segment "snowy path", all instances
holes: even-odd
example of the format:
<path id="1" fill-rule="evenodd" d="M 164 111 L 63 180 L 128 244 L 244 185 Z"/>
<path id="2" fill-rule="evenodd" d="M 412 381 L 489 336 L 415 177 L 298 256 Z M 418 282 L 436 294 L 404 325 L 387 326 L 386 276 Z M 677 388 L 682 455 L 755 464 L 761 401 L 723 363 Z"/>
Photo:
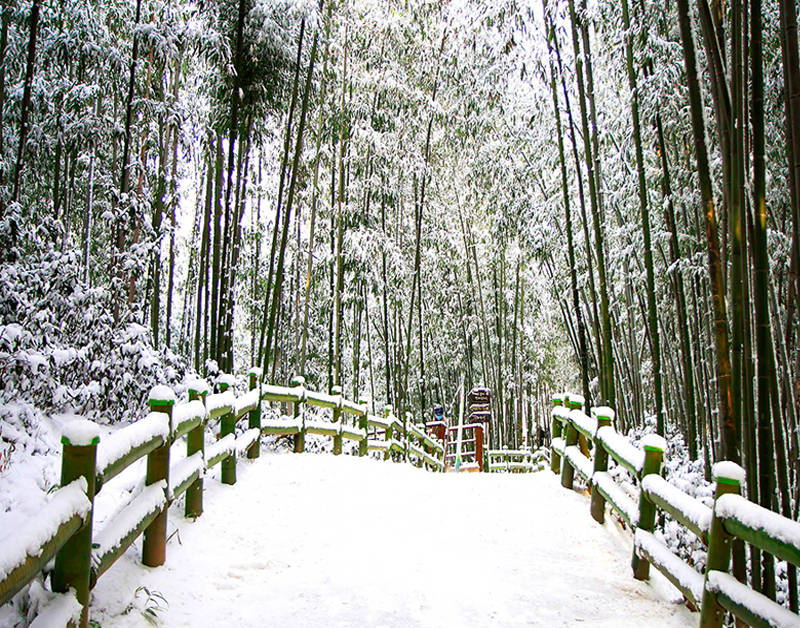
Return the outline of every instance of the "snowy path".
<path id="1" fill-rule="evenodd" d="M 154 570 L 141 566 L 137 550 L 132 550 L 101 578 L 94 592 L 92 616 L 104 628 L 151 627 L 142 612 L 148 604 L 139 585 L 165 596 L 169 607 L 156 612 L 163 628 L 182 627 L 387 627 L 516 626 L 637 628 L 652 624 L 667 628 L 697 626 L 698 616 L 663 597 L 670 594 L 664 581 L 653 586 L 633 580 L 630 570 L 630 540 L 613 525 L 599 526 L 590 518 L 587 497 L 564 490 L 550 472 L 529 475 L 429 474 L 410 467 L 342 456 L 270 454 L 253 463 L 242 461 L 236 487 L 221 486 L 216 479 L 206 479 L 205 514 L 195 522 L 182 520 L 180 505 L 171 509 L 170 531 L 179 530 L 169 543 L 167 565 Z"/>

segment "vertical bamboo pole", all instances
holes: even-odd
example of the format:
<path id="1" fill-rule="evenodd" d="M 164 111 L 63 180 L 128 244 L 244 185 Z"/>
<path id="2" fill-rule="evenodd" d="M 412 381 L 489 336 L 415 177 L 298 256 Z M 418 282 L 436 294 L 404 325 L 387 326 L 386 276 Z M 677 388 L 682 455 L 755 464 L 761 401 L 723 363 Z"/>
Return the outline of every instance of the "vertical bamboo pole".
<path id="1" fill-rule="evenodd" d="M 221 461 L 221 483 L 229 485 L 234 485 L 237 479 L 236 474 L 236 455 L 233 453 Z M 220 440 L 230 434 L 235 434 L 235 425 L 236 421 L 235 414 L 235 410 L 232 406 L 229 412 L 222 416 L 220 422 Z M 225 380 L 225 375 L 219 383 L 220 391 L 224 393 L 230 388 L 231 382 Z"/>
<path id="2" fill-rule="evenodd" d="M 721 628 L 725 615 L 725 609 L 717 602 L 716 594 L 709 590 L 707 585 L 709 571 L 716 571 L 728 572 L 731 554 L 732 536 L 725 530 L 723 520 L 716 516 L 715 507 L 712 511 L 712 518 L 709 533 L 708 553 L 706 563 L 705 578 L 699 624 L 700 628 Z M 713 473 L 716 484 L 714 499 L 715 503 L 722 495 L 731 493 L 740 494 L 744 472 L 742 468 L 734 463 L 726 461 L 714 465 Z"/>
<path id="3" fill-rule="evenodd" d="M 148 486 L 164 479 L 169 487 L 169 467 L 171 439 L 171 420 L 175 397 L 174 392 L 165 386 L 155 386 L 150 394 L 149 403 L 151 412 L 159 412 L 167 414 L 170 427 L 170 436 L 163 445 L 149 454 L 147 458 L 147 468 L 145 484 Z M 167 523 L 167 508 L 164 508 L 148 527 L 144 531 L 142 558 L 144 564 L 150 567 L 156 567 L 164 564 L 166 557 Z"/>
<path id="4" fill-rule="evenodd" d="M 644 465 L 639 478 L 640 483 L 648 474 L 660 474 L 667 443 L 664 438 L 655 434 L 649 434 L 642 439 L 645 455 Z M 652 532 L 655 524 L 656 507 L 641 493 L 639 501 L 639 514 L 637 528 Z M 632 559 L 632 567 L 635 579 L 646 580 L 649 576 L 649 562 L 637 554 L 634 548 Z"/>
<path id="5" fill-rule="evenodd" d="M 259 392 L 259 399 L 255 409 L 249 412 L 248 419 L 248 428 L 261 430 L 261 392 Z M 249 388 L 251 391 L 259 387 L 261 378 L 263 372 L 260 367 L 254 366 L 248 371 L 249 383 Z M 260 457 L 260 435 L 253 443 L 248 450 L 247 455 L 247 459 L 255 459 Z"/>
<path id="6" fill-rule="evenodd" d="M 599 490 L 595 487 L 592 489 L 590 511 L 593 518 L 599 523 L 604 524 L 605 500 Z M 595 447 L 593 473 L 604 472 L 608 470 L 608 455 L 603 445 L 601 440 L 595 437 L 594 441 Z M 614 410 L 606 406 L 592 408 L 596 417 L 598 432 L 600 428 L 612 425 L 614 417 Z"/>
<path id="7" fill-rule="evenodd" d="M 88 628 L 89 622 L 90 581 L 93 521 L 93 503 L 96 485 L 96 459 L 99 434 L 96 425 L 88 421 L 81 420 L 71 422 L 65 427 L 62 439 L 63 448 L 61 478 L 61 485 L 65 486 L 79 477 L 85 478 L 87 485 L 87 496 L 92 505 L 92 510 L 85 525 L 68 540 L 56 555 L 52 584 L 54 591 L 64 593 L 74 588 L 79 602 L 83 607 L 79 624 L 80 628 Z"/>
<path id="8" fill-rule="evenodd" d="M 185 504 L 185 518 L 195 518 L 201 516 L 203 511 L 203 478 L 202 473 L 186 491 Z M 204 436 L 206 424 L 205 418 L 199 425 L 187 434 L 187 458 L 199 451 L 204 453 Z M 205 380 L 198 379 L 188 385 L 190 401 L 201 399 L 205 406 L 208 392 L 208 386 Z"/>

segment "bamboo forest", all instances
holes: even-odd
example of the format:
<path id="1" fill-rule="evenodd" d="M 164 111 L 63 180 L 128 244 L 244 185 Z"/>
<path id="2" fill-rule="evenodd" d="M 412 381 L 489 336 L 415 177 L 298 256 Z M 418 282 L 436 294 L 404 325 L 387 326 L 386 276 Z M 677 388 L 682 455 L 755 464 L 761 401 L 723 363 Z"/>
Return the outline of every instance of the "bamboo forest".
<path id="1" fill-rule="evenodd" d="M 797 0 L 24 0 L 2 0 L 0 40 L 0 511 L 14 508 L 1 489 L 27 461 L 60 453 L 61 441 L 44 435 L 55 417 L 80 415 L 112 430 L 145 416 L 153 387 L 164 384 L 182 398 L 200 376 L 216 391 L 256 378 L 262 385 L 295 386 L 366 403 L 368 413 L 456 424 L 468 390 L 492 397 L 486 449 L 531 450 L 557 440 L 553 396 L 569 392 L 590 410 L 611 407 L 613 427 L 635 443 L 655 433 L 668 442 L 664 474 L 693 496 L 712 498 L 713 464 L 728 460 L 744 468 L 743 496 L 797 523 L 800 494 L 800 67 Z M 732 574 L 797 614 L 797 566 L 756 547 L 733 542 Z"/>

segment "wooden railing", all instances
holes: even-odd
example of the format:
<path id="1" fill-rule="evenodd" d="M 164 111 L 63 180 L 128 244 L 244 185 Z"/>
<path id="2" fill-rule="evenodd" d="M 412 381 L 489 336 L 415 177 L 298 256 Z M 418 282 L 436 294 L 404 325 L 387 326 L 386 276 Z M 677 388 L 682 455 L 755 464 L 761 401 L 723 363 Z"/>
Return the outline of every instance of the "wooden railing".
<path id="1" fill-rule="evenodd" d="M 455 467 L 458 455 L 457 448 L 458 444 L 457 431 L 462 429 L 461 448 L 461 470 L 484 472 L 485 468 L 485 452 L 484 448 L 485 430 L 483 422 L 465 425 L 460 428 L 456 426 L 446 427 L 446 464 L 448 468 Z"/>
<path id="2" fill-rule="evenodd" d="M 546 453 L 542 450 L 536 450 L 532 451 L 526 449 L 512 450 L 505 447 L 500 450 L 487 450 L 488 468 L 489 472 L 496 472 L 519 473 L 539 471 L 545 469 Z"/>
<path id="3" fill-rule="evenodd" d="M 58 594 L 39 615 L 46 626 L 89 626 L 89 596 L 98 579 L 118 560 L 139 536 L 143 536 L 142 562 L 154 568 L 166 561 L 168 505 L 185 492 L 185 517 L 200 517 L 203 512 L 203 485 L 205 472 L 219 464 L 222 484 L 236 484 L 237 457 L 259 458 L 261 434 L 293 435 L 295 452 L 304 452 L 307 433 L 333 437 L 333 454 L 342 454 L 342 440 L 358 441 L 361 457 L 371 450 L 383 450 L 386 458 L 402 458 L 434 470 L 444 469 L 444 444 L 426 434 L 407 417 L 400 422 L 388 406 L 383 418 L 368 414 L 366 402 L 349 402 L 336 388 L 330 396 L 306 389 L 302 378 L 295 378 L 290 387 L 259 385 L 260 369 L 249 370 L 249 391 L 237 397 L 232 389 L 236 379 L 223 375 L 219 382 L 220 393 L 211 394 L 204 379 L 189 383 L 189 401 L 178 405 L 173 390 L 161 385 L 152 389 L 149 400 L 151 412 L 145 417 L 101 440 L 96 424 L 81 419 L 68 423 L 64 429 L 61 485 L 38 514 L 15 533 L 4 538 L 0 553 L 0 605 L 7 603 L 55 557 L 51 588 Z M 131 500 L 100 531 L 93 528 L 93 506 L 95 497 L 109 481 L 143 457 L 147 457 L 146 474 Z M 292 419 L 261 421 L 261 401 L 292 403 Z M 332 421 L 307 419 L 302 406 L 306 405 L 332 409 Z M 185 440 L 187 456 L 174 464 L 170 462 L 171 447 Z M 206 431 L 219 424 L 218 438 L 206 445 Z M 237 431 L 237 424 L 246 417 L 248 427 Z M 368 440 L 368 429 L 373 427 L 374 439 Z"/>
<path id="4" fill-rule="evenodd" d="M 643 581 L 649 577 L 649 566 L 653 565 L 682 592 L 690 607 L 700 610 L 700 628 L 721 628 L 727 610 L 754 628 L 800 628 L 800 617 L 737 580 L 729 573 L 732 539 L 736 537 L 795 565 L 800 565 L 800 524 L 748 501 L 739 495 L 745 477 L 742 468 L 730 461 L 714 464 L 713 473 L 716 484 L 713 509 L 667 482 L 660 474 L 667 443 L 660 436 L 650 435 L 642 439 L 642 451 L 613 430 L 614 411 L 609 408 L 593 408 L 591 418 L 582 411 L 583 397 L 565 394 L 553 396 L 553 438 L 551 454 L 552 471 L 560 473 L 562 486 L 572 488 L 575 471 L 587 481 L 592 490 L 590 511 L 593 518 L 602 524 L 606 501 L 635 532 L 632 565 L 634 577 Z M 658 508 L 693 533 L 708 549 L 704 573 L 700 573 L 677 556 L 653 533 Z M 628 471 L 638 482 L 638 500 L 634 500 L 608 473 L 609 456 Z M 594 444 L 594 456 L 590 460 L 577 444 L 580 435 Z"/>

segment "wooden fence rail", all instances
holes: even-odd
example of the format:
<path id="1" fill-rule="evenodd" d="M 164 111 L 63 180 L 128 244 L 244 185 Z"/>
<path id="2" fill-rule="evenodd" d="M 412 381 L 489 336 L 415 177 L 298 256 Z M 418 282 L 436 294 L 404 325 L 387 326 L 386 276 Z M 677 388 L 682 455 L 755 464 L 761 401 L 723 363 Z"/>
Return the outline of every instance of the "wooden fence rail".
<path id="1" fill-rule="evenodd" d="M 51 589 L 58 594 L 39 616 L 49 626 L 77 626 L 89 628 L 89 596 L 97 581 L 139 537 L 143 536 L 142 563 L 155 568 L 166 561 L 168 506 L 185 492 L 185 516 L 195 518 L 203 514 L 203 481 L 208 470 L 219 464 L 222 484 L 235 484 L 237 458 L 244 455 L 251 459 L 260 457 L 260 434 L 294 435 L 294 451 L 304 452 L 307 433 L 332 437 L 334 454 L 342 454 L 342 439 L 359 442 L 359 456 L 380 448 L 390 460 L 392 453 L 433 470 L 444 470 L 444 444 L 430 436 L 407 415 L 405 422 L 397 419 L 388 405 L 383 418 L 369 415 L 365 400 L 355 403 L 344 398 L 338 388 L 329 395 L 305 389 L 303 378 L 296 377 L 289 388 L 259 384 L 261 370 L 255 367 L 248 372 L 249 391 L 237 397 L 234 393 L 235 378 L 224 375 L 219 379 L 219 392 L 211 395 L 204 379 L 188 383 L 189 401 L 178 405 L 173 390 L 161 385 L 151 390 L 149 415 L 101 440 L 97 426 L 90 421 L 75 420 L 64 427 L 61 486 L 33 519 L 16 532 L 4 538 L 0 553 L 0 605 L 5 604 L 29 583 L 55 558 Z M 107 483 L 135 462 L 146 457 L 146 475 L 128 503 L 100 530 L 93 529 L 93 500 Z M 261 420 L 261 401 L 291 403 L 293 417 L 287 420 Z M 332 422 L 306 418 L 305 405 L 332 409 Z M 171 465 L 171 448 L 180 441 L 186 442 L 186 457 Z M 218 438 L 207 444 L 205 433 L 219 423 Z M 236 429 L 246 415 L 248 427 Z M 368 440 L 368 428 L 373 428 L 373 440 Z"/>
<path id="2" fill-rule="evenodd" d="M 529 450 L 525 449 L 517 450 L 511 450 L 506 447 L 499 450 L 486 450 L 488 472 L 498 472 L 519 473 L 539 471 L 543 469 L 546 455 L 542 450 Z"/>
<path id="3" fill-rule="evenodd" d="M 800 524 L 748 501 L 739 495 L 745 472 L 736 464 L 725 461 L 714 464 L 713 473 L 716 484 L 713 509 L 688 495 L 660 476 L 666 445 L 664 439 L 655 435 L 644 436 L 641 451 L 613 429 L 614 411 L 608 407 L 593 408 L 591 418 L 582 411 L 584 400 L 578 395 L 563 394 L 553 396 L 553 440 L 551 446 L 551 469 L 560 474 L 562 486 L 572 488 L 575 471 L 584 478 L 592 490 L 590 511 L 593 518 L 602 524 L 607 502 L 635 532 L 632 565 L 634 577 L 643 581 L 649 577 L 649 566 L 653 565 L 682 592 L 690 607 L 700 610 L 700 628 L 721 628 L 727 611 L 754 628 L 800 628 L 800 617 L 737 580 L 729 573 L 732 538 L 738 538 L 795 565 L 800 565 Z M 694 534 L 708 549 L 705 571 L 701 574 L 677 556 L 653 533 L 658 509 L 668 514 Z M 634 499 L 608 472 L 609 457 L 629 471 L 638 483 L 638 499 Z M 592 459 L 577 444 L 581 436 L 595 446 Z"/>

